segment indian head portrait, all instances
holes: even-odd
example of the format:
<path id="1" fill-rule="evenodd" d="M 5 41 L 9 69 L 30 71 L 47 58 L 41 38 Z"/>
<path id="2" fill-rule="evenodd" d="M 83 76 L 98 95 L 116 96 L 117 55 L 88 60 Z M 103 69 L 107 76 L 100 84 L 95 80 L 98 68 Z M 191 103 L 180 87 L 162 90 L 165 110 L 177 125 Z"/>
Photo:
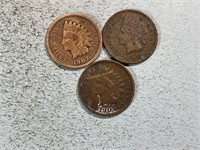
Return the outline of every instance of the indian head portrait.
<path id="1" fill-rule="evenodd" d="M 132 52 L 138 52 L 143 50 L 143 45 L 147 44 L 146 43 L 145 35 L 147 32 L 148 31 L 143 28 L 141 28 L 142 24 L 141 25 L 141 21 L 139 21 L 139 18 L 132 16 L 125 16 L 123 19 L 119 32 L 118 36 L 119 42 L 119 44 L 124 45 L 126 50 L 126 54 L 128 54 Z"/>
<path id="2" fill-rule="evenodd" d="M 88 84 L 94 85 L 89 87 L 88 92 L 89 90 L 91 94 L 90 95 L 90 107 L 96 110 L 100 107 L 103 106 L 110 106 L 114 105 L 119 102 L 119 99 L 120 95 L 123 91 L 124 84 L 120 76 L 112 71 L 114 70 L 110 70 L 107 72 L 92 76 L 88 78 Z"/>
<path id="3" fill-rule="evenodd" d="M 89 48 L 91 47 L 91 43 L 90 42 L 92 39 L 89 37 L 91 33 L 87 31 L 87 29 L 83 28 L 85 27 L 75 22 L 69 21 L 65 21 L 63 31 L 62 45 L 63 45 L 65 51 L 69 51 L 70 52 L 73 59 L 75 59 L 79 56 L 80 56 L 89 52 Z"/>

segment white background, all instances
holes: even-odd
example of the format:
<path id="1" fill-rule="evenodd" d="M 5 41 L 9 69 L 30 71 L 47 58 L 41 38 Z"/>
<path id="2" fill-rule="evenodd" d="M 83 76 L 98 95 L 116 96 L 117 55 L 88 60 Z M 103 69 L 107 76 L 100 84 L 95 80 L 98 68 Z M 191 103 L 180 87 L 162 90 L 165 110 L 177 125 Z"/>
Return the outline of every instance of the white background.
<path id="1" fill-rule="evenodd" d="M 37 149 L 41 150 L 46 149 L 87 150 L 147 150 L 200 150 L 200 99 L 199 95 L 200 89 L 200 60 L 199 44 L 200 40 L 200 1 L 184 0 L 148 0 L 144 1 L 138 0 L 67 0 L 0 0 L 0 149 L 3 150 L 28 150 Z M 108 118 L 98 118 L 87 112 L 81 105 L 78 98 L 76 90 L 77 86 L 77 81 L 83 69 L 72 70 L 59 68 L 48 55 L 45 46 L 45 36 L 47 29 L 54 19 L 66 13 L 77 12 L 83 13 L 95 20 L 101 30 L 108 18 L 116 12 L 126 8 L 140 10 L 150 16 L 156 24 L 159 34 L 159 42 L 157 48 L 152 56 L 147 60 L 140 64 L 127 67 L 133 75 L 136 83 L 136 93 L 133 101 L 129 107 L 122 113 L 116 117 Z M 97 60 L 110 59 L 103 49 Z"/>

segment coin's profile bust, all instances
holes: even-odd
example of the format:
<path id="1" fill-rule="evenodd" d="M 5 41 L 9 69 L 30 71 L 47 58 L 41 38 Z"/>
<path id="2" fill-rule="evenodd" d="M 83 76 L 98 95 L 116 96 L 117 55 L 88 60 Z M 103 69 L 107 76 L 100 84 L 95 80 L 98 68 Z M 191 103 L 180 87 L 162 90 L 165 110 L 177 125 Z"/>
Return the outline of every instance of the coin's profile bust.
<path id="1" fill-rule="evenodd" d="M 82 26 L 81 25 L 71 21 L 66 21 L 64 25 L 63 31 L 63 35 L 62 44 L 64 48 L 64 50 L 69 51 L 71 52 L 72 56 L 73 59 L 78 58 L 76 57 L 83 55 L 81 54 L 85 54 L 89 52 L 89 47 L 92 45 L 90 44 L 91 38 L 89 38 L 90 32 L 89 32 Z"/>
<path id="2" fill-rule="evenodd" d="M 121 77 L 112 70 L 110 70 L 103 73 L 93 76 L 92 75 L 89 79 L 88 77 L 88 83 L 90 83 L 96 85 L 92 87 L 91 92 L 91 103 L 96 110 L 101 106 L 111 106 L 116 104 L 118 100 L 117 98 L 119 97 L 121 92 L 123 92 L 123 90 L 122 88 L 124 85 L 122 81 Z"/>
<path id="3" fill-rule="evenodd" d="M 142 23 L 141 25 L 138 25 L 139 19 L 137 22 L 136 19 L 138 19 L 133 17 L 135 16 L 125 16 L 123 19 L 122 25 L 121 25 L 118 37 L 119 39 L 120 44 L 125 45 L 127 55 L 128 54 L 132 52 L 137 52 L 142 50 L 143 49 L 142 46 L 143 45 L 145 44 L 145 39 L 143 35 L 145 34 L 145 32 L 142 27 Z"/>

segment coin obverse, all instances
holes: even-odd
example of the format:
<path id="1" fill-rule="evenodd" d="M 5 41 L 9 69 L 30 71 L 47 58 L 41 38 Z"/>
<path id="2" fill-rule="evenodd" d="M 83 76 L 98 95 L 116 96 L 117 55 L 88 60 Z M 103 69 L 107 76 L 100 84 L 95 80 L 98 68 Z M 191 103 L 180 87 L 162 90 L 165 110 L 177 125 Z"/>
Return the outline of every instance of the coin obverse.
<path id="1" fill-rule="evenodd" d="M 46 37 L 46 46 L 49 54 L 52 58 L 57 64 L 67 68 L 80 68 L 85 66 L 93 62 L 98 56 L 101 50 L 102 46 L 102 37 L 100 32 L 96 24 L 91 19 L 84 15 L 80 14 L 67 14 L 58 18 L 52 23 L 47 32 Z"/>
<path id="2" fill-rule="evenodd" d="M 130 104 L 132 100 L 134 95 L 135 87 L 134 81 L 130 73 L 124 66 L 117 62 L 108 60 L 101 60 L 103 61 L 98 61 L 92 64 L 85 69 L 82 74 L 79 80 L 78 85 L 78 91 L 80 99 L 86 108 L 90 110 L 92 112 L 98 115 L 103 116 L 111 116 L 116 115 L 120 113 L 126 109 Z"/>
<path id="3" fill-rule="evenodd" d="M 134 64 L 139 63 L 144 61 L 151 56 L 155 49 L 157 45 L 158 37 L 158 35 L 156 27 L 152 20 L 145 14 L 139 11 L 126 9 L 128 10 L 123 10 L 118 12 L 109 18 L 104 27 L 103 32 L 103 40 L 105 48 L 110 55 L 116 60 L 126 64 Z"/>

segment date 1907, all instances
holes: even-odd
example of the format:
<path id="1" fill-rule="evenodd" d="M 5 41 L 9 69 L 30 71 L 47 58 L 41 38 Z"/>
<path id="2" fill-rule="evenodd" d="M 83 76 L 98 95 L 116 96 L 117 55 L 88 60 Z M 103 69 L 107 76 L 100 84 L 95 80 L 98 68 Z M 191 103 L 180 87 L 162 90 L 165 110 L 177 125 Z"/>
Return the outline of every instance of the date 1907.
<path id="1" fill-rule="evenodd" d="M 84 56 L 86 57 L 83 57 L 79 59 L 73 61 L 74 66 L 75 65 L 79 65 L 85 63 L 89 60 L 88 56 Z"/>

